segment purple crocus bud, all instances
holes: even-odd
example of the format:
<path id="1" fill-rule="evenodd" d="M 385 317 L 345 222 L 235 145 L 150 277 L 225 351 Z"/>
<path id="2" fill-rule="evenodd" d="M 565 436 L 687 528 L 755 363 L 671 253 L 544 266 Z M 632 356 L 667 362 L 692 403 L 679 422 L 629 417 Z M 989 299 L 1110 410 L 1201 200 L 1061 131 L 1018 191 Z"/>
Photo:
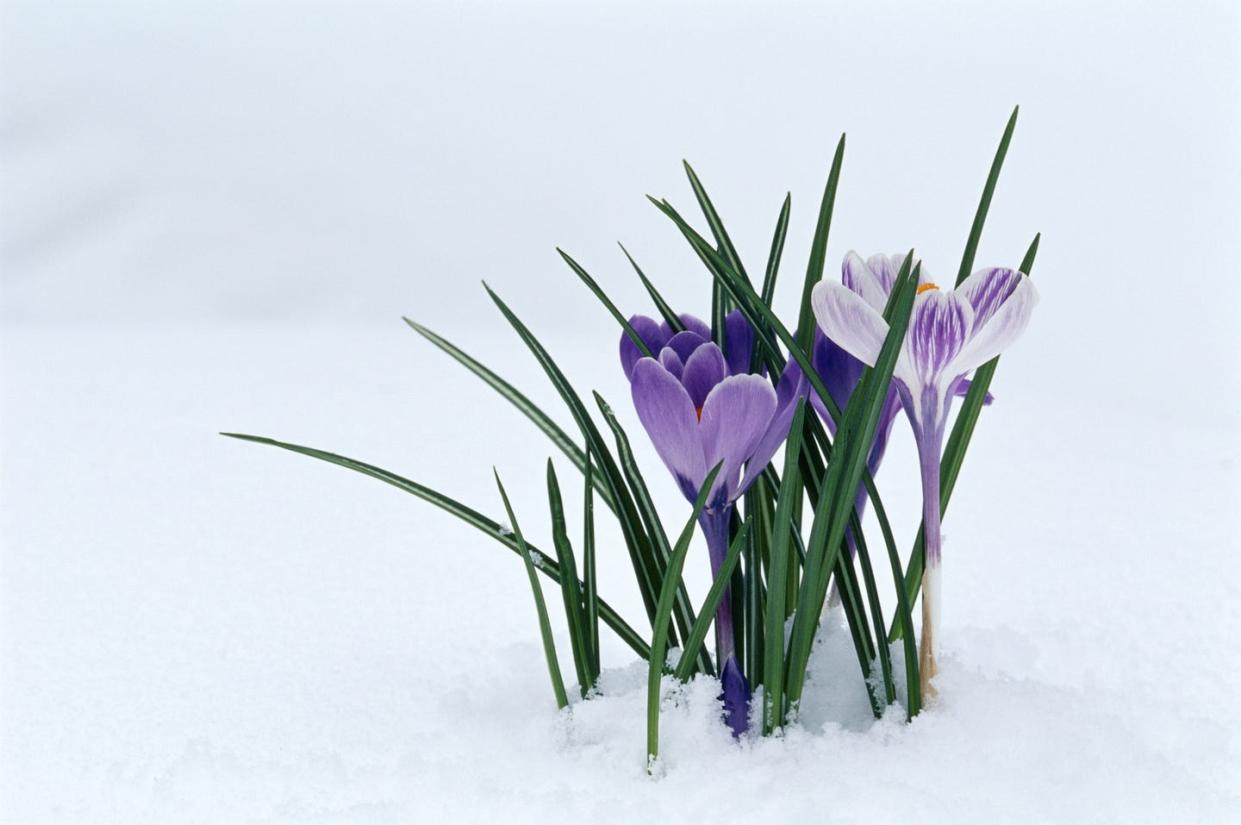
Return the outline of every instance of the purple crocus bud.
<path id="1" fill-rule="evenodd" d="M 687 315 L 680 316 L 685 330 L 674 335 L 670 327 L 643 316 L 634 316 L 629 323 L 655 357 L 644 357 L 627 334 L 620 339 L 620 360 L 630 382 L 635 409 L 656 450 L 688 500 L 695 501 L 710 469 L 722 462 L 699 522 L 707 541 L 713 575 L 717 575 L 727 553 L 730 521 L 734 503 L 761 473 L 786 438 L 799 395 L 804 392 L 804 377 L 785 374 L 775 390 L 764 376 L 748 372 L 754 343 L 753 330 L 738 311 L 726 316 L 724 350 L 711 340 L 710 330 L 701 320 Z M 717 656 L 723 689 L 727 723 L 738 736 L 748 727 L 749 687 L 736 661 L 730 600 L 726 594 L 717 611 L 715 623 Z"/>
<path id="2" fill-rule="evenodd" d="M 976 271 L 953 291 L 942 291 L 929 280 L 919 286 L 906 337 L 893 374 L 893 384 L 913 428 L 920 459 L 925 533 L 925 569 L 923 578 L 921 676 L 924 696 L 935 694 L 930 681 L 936 672 L 934 629 L 938 621 L 941 550 L 940 463 L 944 432 L 952 397 L 961 391 L 967 373 L 1000 354 L 1022 334 L 1038 298 L 1034 285 L 1025 274 L 1012 269 L 988 268 Z M 888 272 L 876 273 L 873 266 L 859 267 L 847 259 L 845 284 L 821 281 L 812 292 L 812 308 L 821 330 L 841 348 L 867 365 L 874 365 L 889 327 L 882 315 L 887 296 L 883 285 Z"/>

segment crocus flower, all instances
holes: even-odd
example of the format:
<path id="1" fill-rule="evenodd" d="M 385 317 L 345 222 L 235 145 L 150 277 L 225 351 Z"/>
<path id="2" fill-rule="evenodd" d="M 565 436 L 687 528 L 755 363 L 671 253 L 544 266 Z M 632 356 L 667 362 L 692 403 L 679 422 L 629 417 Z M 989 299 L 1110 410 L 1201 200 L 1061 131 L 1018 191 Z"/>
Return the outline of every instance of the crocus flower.
<path id="1" fill-rule="evenodd" d="M 844 410 L 861 378 L 865 365 L 842 348 L 816 327 L 810 355 L 812 364 L 838 409 Z M 856 252 L 850 251 L 842 263 L 842 282 L 846 287 L 864 297 L 871 296 L 882 311 L 904 261 L 905 252 L 893 255 L 875 254 L 864 261 Z M 893 386 L 888 392 L 880 412 L 873 443 L 867 457 L 867 467 L 871 477 L 878 473 L 901 404 L 899 392 Z M 830 432 L 835 435 L 835 423 L 818 394 L 807 387 L 810 402 Z M 855 508 L 860 520 L 868 500 L 864 485 L 859 487 Z M 856 553 L 855 540 L 850 529 L 846 534 L 846 544 L 851 555 Z M 834 582 L 828 604 L 835 605 L 840 600 Z M 968 389 L 969 380 L 959 382 L 956 393 L 963 396 Z M 801 373 L 797 362 L 790 360 L 787 369 Z M 989 392 L 983 402 L 988 405 L 992 399 Z"/>
<path id="2" fill-rule="evenodd" d="M 935 694 L 929 680 L 936 674 L 935 627 L 938 621 L 941 554 L 940 463 L 944 432 L 952 397 L 959 391 L 967 373 L 1003 352 L 1024 331 L 1038 294 L 1027 276 L 1013 269 L 986 268 L 976 271 L 953 291 L 942 291 L 931 281 L 920 283 L 906 337 L 893 374 L 893 383 L 913 428 L 920 463 L 925 534 L 925 563 L 922 590 L 922 639 L 920 657 L 922 690 L 926 697 Z M 877 273 L 869 267 L 846 270 L 846 285 L 822 280 L 812 292 L 812 307 L 820 328 L 836 344 L 866 365 L 874 365 L 889 327 L 881 315 L 892 283 L 888 272 Z"/>
<path id="3" fill-rule="evenodd" d="M 726 316 L 723 350 L 712 341 L 709 327 L 694 316 L 681 315 L 685 330 L 674 334 L 669 325 L 640 315 L 630 319 L 630 324 L 655 357 L 644 357 L 628 335 L 621 336 L 620 359 L 631 386 L 635 409 L 654 446 L 688 501 L 695 501 L 710 469 L 722 462 L 699 522 L 705 536 L 713 575 L 718 575 L 728 550 L 730 520 L 734 503 L 761 473 L 787 435 L 799 393 L 796 377 L 785 375 L 776 390 L 763 375 L 749 373 L 754 332 L 738 311 Z M 727 590 L 715 618 L 717 659 L 723 688 L 726 722 L 737 736 L 747 729 L 750 690 L 736 659 L 731 605 Z"/>

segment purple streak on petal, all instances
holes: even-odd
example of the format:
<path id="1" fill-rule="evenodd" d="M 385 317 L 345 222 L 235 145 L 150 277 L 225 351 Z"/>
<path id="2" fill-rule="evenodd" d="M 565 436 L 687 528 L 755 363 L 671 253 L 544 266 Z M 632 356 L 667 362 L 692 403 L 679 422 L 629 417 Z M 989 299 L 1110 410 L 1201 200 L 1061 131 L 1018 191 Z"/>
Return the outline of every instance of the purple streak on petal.
<path id="1" fill-rule="evenodd" d="M 662 366 L 675 377 L 680 379 L 684 369 L 684 365 L 682 361 L 675 351 L 670 348 L 665 346 L 659 353 L 659 360 Z"/>
<path id="2" fill-rule="evenodd" d="M 632 395 L 636 411 L 656 450 L 689 500 L 693 501 L 706 475 L 702 442 L 695 410 L 686 391 L 680 382 L 652 358 L 641 358 L 635 366 L 632 375 Z"/>
<path id="3" fill-rule="evenodd" d="M 876 254 L 867 259 L 867 264 L 882 288 L 885 298 L 890 294 L 900 270 L 908 253 L 901 252 L 892 255 Z"/>
<path id="4" fill-rule="evenodd" d="M 933 384 L 966 343 L 971 325 L 972 310 L 966 300 L 952 292 L 930 290 L 917 297 L 905 344 L 906 352 L 920 382 L 925 385 Z"/>
<path id="5" fill-rule="evenodd" d="M 725 352 L 730 375 L 749 373 L 754 344 L 754 331 L 740 310 L 735 310 L 725 315 Z"/>
<path id="6" fill-rule="evenodd" d="M 914 432 L 919 458 L 922 485 L 925 562 L 926 566 L 939 565 L 941 551 L 940 465 L 944 425 L 946 416 L 938 412 L 941 408 L 936 388 L 928 386 L 922 390 L 920 423 L 915 423 Z"/>
<path id="7" fill-rule="evenodd" d="M 660 324 L 648 317 L 640 315 L 634 315 L 628 321 L 653 354 L 658 353 L 666 343 L 669 336 L 664 333 Z M 622 332 L 619 349 L 623 371 L 628 379 L 631 375 L 635 364 L 643 355 L 639 349 L 626 332 Z"/>
<path id="8" fill-rule="evenodd" d="M 969 301 L 974 311 L 974 323 L 972 331 L 981 329 L 1012 294 L 1024 276 L 1016 270 L 1003 268 L 987 268 L 978 270 L 969 276 L 955 291 Z"/>
<path id="9" fill-rule="evenodd" d="M 864 299 L 843 285 L 824 280 L 814 286 L 811 296 L 812 309 L 818 326 L 826 336 L 851 355 L 868 365 L 873 365 L 880 351 L 888 330 L 888 325 L 881 313 Z"/>
<path id="10" fill-rule="evenodd" d="M 705 467 L 712 467 L 722 460 L 724 464 L 716 480 L 707 506 L 715 508 L 741 494 L 737 482 L 742 464 L 753 454 L 760 439 L 767 430 L 776 408 L 776 393 L 765 379 L 757 374 L 728 377 L 711 390 L 704 403 L 699 427 Z"/>
<path id="11" fill-rule="evenodd" d="M 1032 311 L 1039 298 L 1031 279 L 1023 275 L 1015 289 L 983 325 L 974 324 L 973 333 L 953 364 L 953 371 L 959 375 L 964 374 L 999 355 L 1019 337 L 1027 325 Z"/>
<path id="12" fill-rule="evenodd" d="M 710 340 L 709 335 L 705 337 L 694 331 L 686 330 L 671 337 L 666 345 L 674 350 L 683 362 L 687 362 L 695 350 Z"/>
<path id="13" fill-rule="evenodd" d="M 850 251 L 846 256 L 842 265 L 842 282 L 844 286 L 859 296 L 878 312 L 882 312 L 886 303 L 887 293 L 879 279 L 867 263 L 856 252 Z"/>
<path id="14" fill-rule="evenodd" d="M 696 410 L 701 410 L 710 391 L 728 375 L 728 368 L 723 354 L 715 343 L 709 342 L 697 348 L 685 363 L 681 379 L 683 385 L 686 389 Z"/>
<path id="15" fill-rule="evenodd" d="M 964 397 L 968 392 L 972 384 L 971 379 L 961 378 L 954 385 L 950 394 L 959 397 Z M 984 406 L 988 406 L 992 404 L 994 400 L 993 394 L 988 391 L 985 395 L 983 402 Z"/>

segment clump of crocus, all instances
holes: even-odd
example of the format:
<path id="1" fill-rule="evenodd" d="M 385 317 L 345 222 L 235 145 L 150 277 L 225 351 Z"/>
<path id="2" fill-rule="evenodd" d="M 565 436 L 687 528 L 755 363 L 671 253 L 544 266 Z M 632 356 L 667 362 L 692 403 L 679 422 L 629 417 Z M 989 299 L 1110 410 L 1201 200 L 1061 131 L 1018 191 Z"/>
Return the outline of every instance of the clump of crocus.
<path id="1" fill-rule="evenodd" d="M 764 469 L 788 433 L 799 390 L 793 377 L 787 374 L 776 389 L 764 375 L 749 373 L 754 332 L 738 311 L 726 316 L 723 349 L 712 341 L 709 326 L 691 315 L 679 316 L 685 329 L 674 333 L 670 325 L 639 315 L 628 321 L 653 356 L 645 357 L 627 334 L 620 339 L 620 358 L 631 387 L 636 411 L 655 448 L 689 502 L 695 501 L 710 469 L 722 461 L 699 522 L 706 539 L 712 574 L 717 576 L 727 554 L 730 522 L 735 502 Z M 715 620 L 716 648 L 727 724 L 737 736 L 747 729 L 750 689 L 736 658 L 731 603 L 726 594 L 717 609 Z"/>
<path id="2" fill-rule="evenodd" d="M 1037 301 L 1037 292 L 1026 275 L 1013 269 L 983 268 L 964 280 L 954 291 L 943 290 L 924 276 L 919 286 L 912 317 L 893 375 L 893 383 L 913 428 L 921 470 L 925 540 L 925 569 L 922 585 L 922 634 L 919 658 L 923 696 L 935 694 L 930 681 L 936 673 L 935 635 L 940 603 L 941 548 L 940 465 L 944 433 L 952 398 L 961 391 L 967 373 L 1000 354 L 1021 334 Z M 846 259 L 845 284 L 823 280 L 813 289 L 812 306 L 820 328 L 836 345 L 869 366 L 874 364 L 889 328 L 882 315 L 891 283 L 892 266 L 859 266 Z"/>

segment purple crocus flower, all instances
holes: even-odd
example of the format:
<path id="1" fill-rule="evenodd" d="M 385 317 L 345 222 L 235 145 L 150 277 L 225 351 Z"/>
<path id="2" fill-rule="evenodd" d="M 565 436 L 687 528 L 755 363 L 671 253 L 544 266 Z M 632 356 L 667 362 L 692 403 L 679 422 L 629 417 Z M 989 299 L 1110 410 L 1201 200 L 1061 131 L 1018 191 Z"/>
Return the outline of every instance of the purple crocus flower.
<path id="1" fill-rule="evenodd" d="M 902 405 L 912 425 L 919 454 L 922 481 L 925 534 L 925 566 L 922 591 L 921 683 L 924 696 L 935 695 L 930 681 L 936 672 L 934 628 L 938 620 L 941 551 L 940 466 L 943 437 L 952 397 L 959 391 L 967 373 L 1000 354 L 1024 331 L 1038 295 L 1027 275 L 1013 269 L 986 268 L 976 271 L 953 291 L 942 291 L 928 280 L 920 284 L 907 334 L 892 377 Z M 874 365 L 889 327 L 882 315 L 886 298 L 878 272 L 872 280 L 862 278 L 847 285 L 822 280 L 812 292 L 812 307 L 820 328 L 837 345 L 867 365 Z"/>
<path id="2" fill-rule="evenodd" d="M 710 469 L 722 462 L 699 521 L 707 542 L 712 573 L 717 576 L 728 551 L 730 521 L 734 503 L 761 473 L 787 435 L 799 394 L 798 377 L 786 374 L 775 390 L 763 375 L 749 373 L 754 331 L 738 311 L 725 318 L 724 350 L 713 342 L 707 324 L 689 314 L 680 316 L 685 330 L 674 334 L 669 325 L 644 316 L 634 316 L 629 323 L 655 357 L 644 357 L 628 335 L 621 336 L 620 350 L 621 363 L 630 382 L 635 409 L 654 446 L 688 501 L 695 501 Z M 726 593 L 715 616 L 717 662 L 723 687 L 726 722 L 737 736 L 747 729 L 750 691 L 736 659 L 730 599 Z"/>

